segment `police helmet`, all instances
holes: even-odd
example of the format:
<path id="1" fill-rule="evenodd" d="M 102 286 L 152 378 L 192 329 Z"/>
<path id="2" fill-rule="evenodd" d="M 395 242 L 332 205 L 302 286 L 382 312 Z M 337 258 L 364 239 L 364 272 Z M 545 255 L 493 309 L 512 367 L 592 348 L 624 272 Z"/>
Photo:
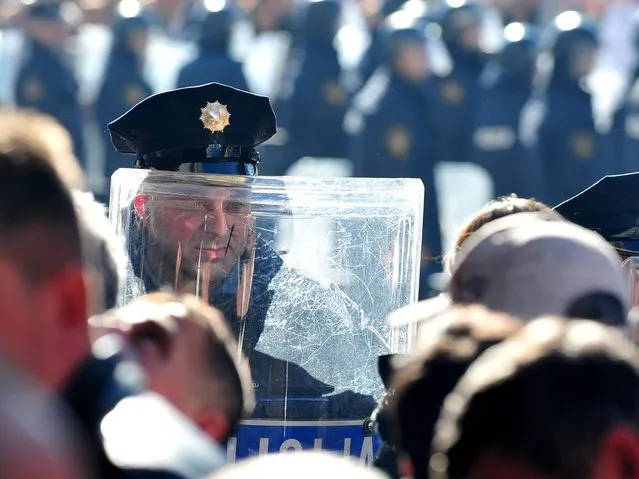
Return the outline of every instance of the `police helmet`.
<path id="1" fill-rule="evenodd" d="M 538 51 L 540 38 L 540 33 L 539 29 L 532 25 L 519 23 L 511 23 L 504 28 L 504 35 L 505 43 L 498 56 L 498 60 L 501 67 L 505 72 L 514 76 L 531 79 L 535 69 L 535 62 Z"/>
<path id="2" fill-rule="evenodd" d="M 301 34 L 311 41 L 316 41 L 326 43 L 332 43 L 338 29 L 341 15 L 341 8 L 340 3 L 336 0 L 319 0 L 308 4 L 304 13 L 302 23 L 302 30 Z"/>
<path id="3" fill-rule="evenodd" d="M 140 16 L 125 16 L 117 15 L 113 22 L 113 49 L 129 50 L 129 40 L 133 34 L 140 31 L 145 32 L 149 30 L 149 22 L 144 18 Z"/>
<path id="4" fill-rule="evenodd" d="M 388 17 L 384 22 L 382 31 L 383 33 L 384 57 L 389 65 L 404 46 L 417 44 L 426 45 L 427 38 L 419 18 L 403 11 L 398 11 Z"/>
<path id="5" fill-rule="evenodd" d="M 565 11 L 557 16 L 545 33 L 542 39 L 542 48 L 547 52 L 551 53 L 556 63 L 563 62 L 569 62 L 574 56 L 576 51 L 581 47 L 596 47 L 598 44 L 598 36 L 596 23 L 581 13 L 574 11 Z"/>
<path id="6" fill-rule="evenodd" d="M 136 155 L 135 166 L 141 168 L 170 171 L 240 175 L 256 175 L 260 157 L 255 148 L 276 134 L 276 122 L 274 113 L 268 98 L 216 83 L 177 89 L 152 95 L 136 105 L 122 116 L 108 125 L 113 145 L 118 152 Z"/>
<path id="7" fill-rule="evenodd" d="M 34 20 L 50 22 L 62 22 L 64 21 L 62 13 L 62 6 L 61 2 L 53 2 L 41 0 L 30 4 L 29 4 L 25 10 L 25 18 L 29 20 Z"/>
<path id="8" fill-rule="evenodd" d="M 232 28 L 235 21 L 235 12 L 228 8 L 224 8 L 218 11 L 208 11 L 203 18 L 200 24 L 198 42 L 201 47 L 224 45 L 228 45 L 232 34 Z"/>
<path id="9" fill-rule="evenodd" d="M 441 29 L 442 40 L 447 47 L 456 46 L 461 47 L 461 38 L 464 32 L 469 28 L 479 28 L 483 22 L 483 7 L 477 3 L 469 2 L 462 2 L 460 5 L 447 3 L 442 7 L 438 16 Z"/>

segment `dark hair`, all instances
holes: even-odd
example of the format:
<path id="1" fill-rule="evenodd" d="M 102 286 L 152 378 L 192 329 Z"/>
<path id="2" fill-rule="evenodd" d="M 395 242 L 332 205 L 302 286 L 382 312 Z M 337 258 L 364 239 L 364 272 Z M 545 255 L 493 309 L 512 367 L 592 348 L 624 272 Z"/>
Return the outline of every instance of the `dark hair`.
<path id="1" fill-rule="evenodd" d="M 62 182 L 53 166 L 55 159 L 50 145 L 43 133 L 33 128 L 28 116 L 20 112 L 0 112 L 0 252 L 17 265 L 26 279 L 34 285 L 44 281 L 70 263 L 81 264 L 81 242 L 73 203 L 69 192 Z"/>
<path id="2" fill-rule="evenodd" d="M 399 370 L 393 382 L 394 393 L 390 399 L 390 412 L 394 445 L 409 456 L 413 466 L 415 479 L 427 479 L 428 457 L 436 423 L 445 399 L 471 364 L 483 351 L 505 339 L 519 329 L 521 323 L 514 318 L 500 313 L 494 313 L 481 306 L 458 307 L 451 314 L 451 323 L 431 347 L 414 357 L 407 366 Z"/>
<path id="3" fill-rule="evenodd" d="M 491 451 L 503 460 L 515 460 L 529 470 L 546 476 L 567 479 L 590 477 L 594 463 L 606 433 L 616 426 L 639 427 L 639 360 L 632 352 L 630 341 L 616 330 L 592 321 L 573 320 L 567 321 L 563 318 L 543 318 L 529 323 L 521 332 L 487 353 L 472 366 L 455 389 L 455 407 L 444 407 L 437 428 L 430 465 L 430 478 L 467 478 L 481 456 Z"/>

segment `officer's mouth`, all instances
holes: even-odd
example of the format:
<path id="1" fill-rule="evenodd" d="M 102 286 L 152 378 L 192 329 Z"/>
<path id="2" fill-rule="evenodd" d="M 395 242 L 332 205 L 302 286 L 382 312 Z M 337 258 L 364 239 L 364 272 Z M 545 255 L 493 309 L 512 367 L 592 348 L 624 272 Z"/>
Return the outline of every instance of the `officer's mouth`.
<path id="1" fill-rule="evenodd" d="M 213 245 L 207 246 L 208 245 L 203 245 L 195 248 L 197 253 L 202 259 L 211 260 L 217 260 L 226 257 L 227 247 L 218 247 Z"/>

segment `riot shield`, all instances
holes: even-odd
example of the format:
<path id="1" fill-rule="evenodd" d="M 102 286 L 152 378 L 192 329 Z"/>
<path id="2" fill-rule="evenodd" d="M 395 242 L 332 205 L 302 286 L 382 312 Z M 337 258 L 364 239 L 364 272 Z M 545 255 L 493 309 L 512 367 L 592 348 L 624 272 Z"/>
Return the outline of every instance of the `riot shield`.
<path id="1" fill-rule="evenodd" d="M 250 363 L 257 403 L 252 419 L 244 422 L 227 446 L 230 461 L 253 454 L 318 447 L 372 460 L 378 439 L 367 435 L 362 424 L 385 390 L 376 370 L 378 355 L 407 351 L 411 339 L 407 330 L 389 328 L 385 318 L 391 311 L 417 300 L 424 190 L 420 180 L 382 179 L 218 176 L 126 169 L 117 171 L 112 180 L 110 217 L 116 232 L 124 238 L 131 258 L 130 270 L 119 301 L 123 304 L 144 293 L 165 287 L 198 295 L 222 311 L 236 333 L 240 346 Z"/>

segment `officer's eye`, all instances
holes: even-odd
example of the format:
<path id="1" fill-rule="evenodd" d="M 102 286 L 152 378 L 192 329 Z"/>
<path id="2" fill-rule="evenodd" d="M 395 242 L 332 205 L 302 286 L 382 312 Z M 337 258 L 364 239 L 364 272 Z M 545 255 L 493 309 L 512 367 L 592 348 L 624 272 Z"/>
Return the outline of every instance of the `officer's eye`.
<path id="1" fill-rule="evenodd" d="M 240 202 L 235 201 L 231 201 L 226 203 L 224 208 L 226 213 L 239 213 L 241 212 L 246 208 L 244 204 Z"/>

